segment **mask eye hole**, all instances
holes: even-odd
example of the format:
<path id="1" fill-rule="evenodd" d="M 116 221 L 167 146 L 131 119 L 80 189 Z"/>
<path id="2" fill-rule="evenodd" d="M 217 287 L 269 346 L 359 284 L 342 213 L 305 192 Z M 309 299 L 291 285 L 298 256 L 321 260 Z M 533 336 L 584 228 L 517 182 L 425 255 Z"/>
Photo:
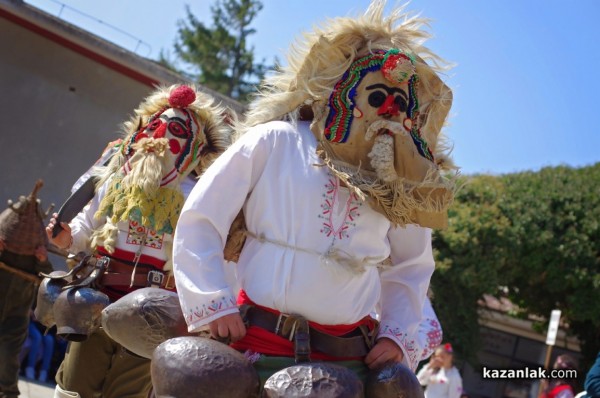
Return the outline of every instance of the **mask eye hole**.
<path id="1" fill-rule="evenodd" d="M 377 108 L 381 107 L 384 103 L 386 99 L 386 95 L 384 92 L 380 91 L 374 91 L 369 94 L 368 101 L 369 105 L 375 108 Z"/>
<path id="2" fill-rule="evenodd" d="M 406 100 L 400 95 L 397 95 L 394 100 L 395 104 L 398 105 L 399 110 L 402 112 L 406 112 L 407 108 L 408 108 Z"/>
<path id="3" fill-rule="evenodd" d="M 147 130 L 152 131 L 156 130 L 161 124 L 162 123 L 160 119 L 156 119 L 150 123 L 147 128 Z"/>
<path id="4" fill-rule="evenodd" d="M 174 121 L 170 121 L 172 122 L 169 122 L 168 126 L 170 133 L 176 137 L 181 138 L 187 138 L 188 134 L 185 128 L 179 123 Z"/>

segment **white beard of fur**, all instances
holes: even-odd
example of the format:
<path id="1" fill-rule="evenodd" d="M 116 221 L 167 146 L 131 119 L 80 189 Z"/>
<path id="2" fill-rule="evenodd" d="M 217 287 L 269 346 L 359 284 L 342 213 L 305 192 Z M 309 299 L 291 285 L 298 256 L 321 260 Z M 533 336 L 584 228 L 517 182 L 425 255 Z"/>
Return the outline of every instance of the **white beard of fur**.
<path id="1" fill-rule="evenodd" d="M 155 149 L 157 145 L 148 145 L 151 143 L 160 145 L 164 144 L 168 145 L 168 141 L 165 137 L 156 140 L 152 139 L 143 139 L 133 145 L 133 149 L 136 151 L 130 162 L 131 169 L 122 181 L 123 188 L 128 188 L 134 186 L 138 186 L 149 196 L 154 195 L 160 186 L 163 177 L 163 173 L 165 168 L 163 162 L 165 150 L 156 150 L 152 152 L 145 152 L 150 148 Z M 156 142 L 163 140 L 165 142 Z M 139 155 L 140 159 L 136 159 Z"/>
<path id="2" fill-rule="evenodd" d="M 386 182 L 391 182 L 397 179 L 398 177 L 394 167 L 394 141 L 393 137 L 387 134 L 375 136 L 375 141 L 371 151 L 368 156 L 371 160 L 371 165 L 375 170 L 379 179 Z"/>

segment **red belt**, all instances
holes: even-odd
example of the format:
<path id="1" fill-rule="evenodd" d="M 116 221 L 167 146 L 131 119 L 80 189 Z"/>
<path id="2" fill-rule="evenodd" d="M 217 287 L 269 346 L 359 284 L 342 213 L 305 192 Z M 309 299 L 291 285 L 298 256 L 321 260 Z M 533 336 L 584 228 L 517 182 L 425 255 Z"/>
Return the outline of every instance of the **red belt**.
<path id="1" fill-rule="evenodd" d="M 317 330 L 312 327 L 308 327 L 308 332 L 309 346 L 315 350 L 336 357 L 364 357 L 369 351 L 373 344 L 373 336 L 363 324 L 351 332 L 343 336 L 334 336 Z M 251 326 L 256 326 L 288 339 L 291 337 L 289 331 L 285 331 L 282 326 L 289 317 L 283 314 L 277 315 L 255 306 L 245 305 L 241 307 L 243 319 Z"/>

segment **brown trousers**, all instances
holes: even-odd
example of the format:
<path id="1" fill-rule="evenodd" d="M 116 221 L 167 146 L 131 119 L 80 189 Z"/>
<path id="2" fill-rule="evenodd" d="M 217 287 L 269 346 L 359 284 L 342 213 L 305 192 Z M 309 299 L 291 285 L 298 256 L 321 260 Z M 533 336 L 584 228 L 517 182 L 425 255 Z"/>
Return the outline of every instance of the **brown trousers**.
<path id="1" fill-rule="evenodd" d="M 79 393 L 82 398 L 147 398 L 151 390 L 150 360 L 133 355 L 125 351 L 122 346 L 110 339 L 103 330 L 99 329 L 82 342 L 70 342 L 64 359 L 56 376 L 56 382 L 62 389 Z"/>

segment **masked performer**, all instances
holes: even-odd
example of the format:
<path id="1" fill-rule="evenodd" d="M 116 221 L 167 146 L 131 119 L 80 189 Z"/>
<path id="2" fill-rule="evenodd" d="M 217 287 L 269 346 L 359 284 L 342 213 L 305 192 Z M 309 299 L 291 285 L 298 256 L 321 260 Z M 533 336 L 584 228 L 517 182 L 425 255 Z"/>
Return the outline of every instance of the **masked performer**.
<path id="1" fill-rule="evenodd" d="M 414 370 L 421 358 L 428 357 L 419 334 L 426 294 L 434 267 L 430 227 L 443 227 L 454 192 L 454 168 L 445 154 L 439 135 L 451 105 L 451 92 L 438 76 L 440 59 L 420 44 L 427 35 L 419 28 L 427 21 L 405 15 L 399 8 L 386 18 L 383 14 L 385 2 L 375 0 L 362 17 L 334 19 L 303 38 L 290 53 L 288 65 L 268 78 L 250 108 L 237 140 L 202 176 L 185 203 L 174 237 L 174 272 L 179 296 L 190 332 L 207 327 L 215 337 L 232 339 L 232 347 L 249 354 L 262 377 L 302 360 L 339 361 L 361 374 L 389 362 L 401 362 Z M 223 251 L 233 221 L 241 209 L 246 226 L 245 243 L 235 267 L 241 290 L 236 298 L 225 277 Z M 298 330 L 310 330 L 309 356 L 300 338 Z M 379 313 L 379 323 L 369 315 Z"/>
<path id="2" fill-rule="evenodd" d="M 185 198 L 195 183 L 194 170 L 202 171 L 227 145 L 227 138 L 222 127 L 223 110 L 214 105 L 211 98 L 187 86 L 173 86 L 156 90 L 139 106 L 131 120 L 124 124 L 125 136 L 120 151 L 113 155 L 108 165 L 98 170 L 100 177 L 94 198 L 69 224 L 61 223 L 63 230 L 52 240 L 56 245 L 73 253 L 85 252 L 109 258 L 108 268 L 98 280 L 102 290 L 113 302 L 132 290 L 151 285 L 172 289 L 171 262 L 172 235 Z M 146 397 L 151 387 L 148 359 L 131 355 L 108 337 L 101 328 L 82 342 L 71 342 L 66 356 L 57 375 L 56 397 Z M 54 217 L 46 229 L 50 237 L 57 221 Z"/>
<path id="3" fill-rule="evenodd" d="M 36 197 L 37 193 L 42 186 L 40 180 L 29 197 L 22 196 L 16 204 L 9 200 L 9 207 L 0 214 L 0 377 L 0 398 L 13 398 L 19 396 L 18 379 L 20 365 L 19 360 L 19 354 L 26 339 L 31 308 L 35 297 L 36 286 L 41 280 L 36 276 L 41 272 L 52 272 L 52 264 L 48 261 L 46 245 L 48 241 L 44 229 L 44 218 L 49 214 L 41 211 L 40 202 Z"/>

